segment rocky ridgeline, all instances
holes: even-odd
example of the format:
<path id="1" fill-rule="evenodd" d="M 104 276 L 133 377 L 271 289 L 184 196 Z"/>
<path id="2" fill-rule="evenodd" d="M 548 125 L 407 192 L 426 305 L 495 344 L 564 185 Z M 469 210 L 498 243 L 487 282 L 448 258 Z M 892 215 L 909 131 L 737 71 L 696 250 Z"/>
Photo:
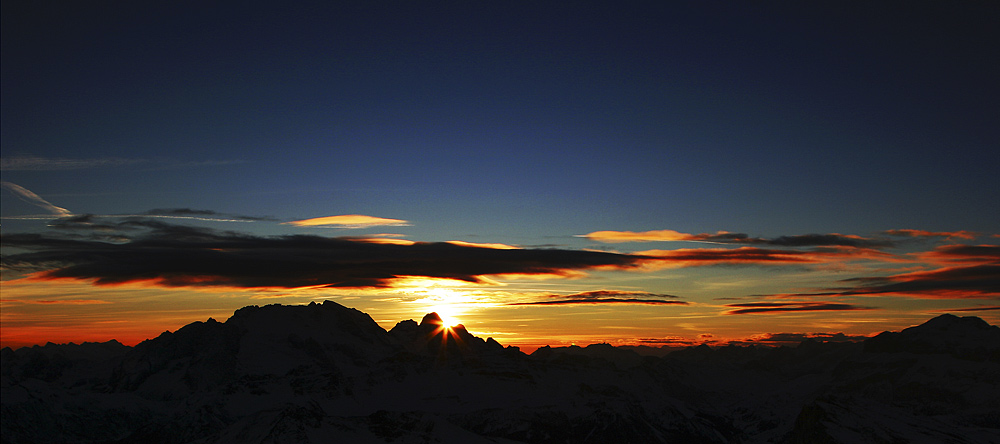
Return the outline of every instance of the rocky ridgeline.
<path id="1" fill-rule="evenodd" d="M 585 347 L 541 348 L 531 355 L 473 335 L 460 325 L 446 330 L 437 314 L 400 322 L 387 332 L 363 312 L 330 302 L 305 306 L 255 306 L 239 309 L 227 322 L 197 322 L 131 347 L 112 341 L 2 350 L 0 443 L 122 443 L 437 442 L 474 443 L 627 442 L 782 443 L 927 442 L 1000 443 L 1000 329 L 974 317 L 941 316 L 900 332 L 885 332 L 862 343 L 805 341 L 797 347 L 692 347 L 654 358 L 602 343 Z"/>

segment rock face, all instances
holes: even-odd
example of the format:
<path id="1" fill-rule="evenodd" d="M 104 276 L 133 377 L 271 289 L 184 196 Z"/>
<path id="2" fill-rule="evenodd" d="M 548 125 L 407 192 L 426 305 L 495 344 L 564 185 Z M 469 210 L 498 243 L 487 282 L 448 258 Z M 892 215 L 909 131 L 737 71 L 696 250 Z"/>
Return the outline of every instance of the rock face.
<path id="1" fill-rule="evenodd" d="M 641 356 L 632 351 L 602 344 L 585 347 L 543 348 L 530 355 L 472 335 L 462 326 L 446 328 L 436 314 L 401 322 L 387 332 L 361 311 L 329 302 L 304 306 L 245 307 L 225 322 L 197 322 L 129 348 L 117 342 L 56 345 L 2 351 L 1 443 L 261 443 L 342 442 L 545 443 L 694 442 L 711 443 L 1000 442 L 1000 370 L 998 329 L 977 318 L 942 316 L 901 332 L 881 334 L 862 343 L 805 342 L 797 348 L 730 347 L 685 349 L 662 357 Z"/>

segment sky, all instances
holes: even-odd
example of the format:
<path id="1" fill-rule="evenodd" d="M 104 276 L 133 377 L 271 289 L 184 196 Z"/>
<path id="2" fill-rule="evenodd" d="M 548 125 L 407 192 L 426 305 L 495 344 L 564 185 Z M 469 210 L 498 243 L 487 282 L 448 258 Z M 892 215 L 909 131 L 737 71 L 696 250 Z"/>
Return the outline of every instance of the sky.
<path id="1" fill-rule="evenodd" d="M 2 136 L 0 341 L 5 346 L 111 340 L 131 344 L 209 317 L 224 320 L 241 306 L 330 300 L 364 311 L 384 327 L 434 311 L 476 334 L 530 350 L 538 346 L 600 343 L 659 346 L 779 342 L 777 338 L 851 338 L 912 326 L 947 311 L 1000 323 L 1000 32 L 997 2 L 674 2 L 628 1 L 337 2 L 17 1 L 2 2 Z"/>

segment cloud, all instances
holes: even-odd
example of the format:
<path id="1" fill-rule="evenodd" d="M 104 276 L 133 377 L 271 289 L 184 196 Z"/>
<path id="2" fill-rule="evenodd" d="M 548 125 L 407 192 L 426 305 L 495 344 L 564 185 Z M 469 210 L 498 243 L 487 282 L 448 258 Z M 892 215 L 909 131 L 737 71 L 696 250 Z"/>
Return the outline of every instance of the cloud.
<path id="1" fill-rule="evenodd" d="M 455 240 L 447 241 L 447 242 L 455 245 L 464 246 L 479 247 L 484 248 L 507 249 L 518 249 L 519 247 L 509 245 L 500 243 L 477 243 Z"/>
<path id="2" fill-rule="evenodd" d="M 768 297 L 785 298 L 845 296 L 892 296 L 937 299 L 986 299 L 1000 297 L 1000 262 L 946 267 L 931 270 L 924 270 L 877 277 L 860 277 L 840 280 L 853 286 L 827 288 L 820 292 L 808 293 L 775 294 Z"/>
<path id="3" fill-rule="evenodd" d="M 894 236 L 917 237 L 943 237 L 949 239 L 957 238 L 970 240 L 975 238 L 978 234 L 974 232 L 965 230 L 952 232 L 934 232 L 922 230 L 908 229 L 895 229 L 882 232 L 885 234 Z"/>
<path id="4" fill-rule="evenodd" d="M 336 216 L 321 217 L 287 222 L 284 223 L 300 227 L 321 227 L 344 228 L 366 228 L 378 226 L 410 226 L 409 222 L 404 220 L 383 218 L 363 215 L 340 215 Z"/>
<path id="5" fill-rule="evenodd" d="M 70 211 L 64 208 L 56 206 L 47 201 L 31 191 L 13 183 L 4 181 L 0 181 L 0 187 L 2 187 L 9 190 L 21 199 L 26 202 L 44 209 L 56 216 L 69 216 L 73 214 Z"/>
<path id="6" fill-rule="evenodd" d="M 121 230 L 130 228 L 119 223 L 113 222 L 97 222 L 98 216 L 89 214 L 58 218 L 48 223 L 47 227 L 63 230 L 78 230 L 101 231 L 108 232 Z"/>
<path id="7" fill-rule="evenodd" d="M 590 233 L 582 236 L 592 240 L 609 243 L 628 242 L 643 242 L 666 241 L 683 241 L 694 240 L 695 235 L 683 233 L 672 230 L 658 230 L 654 231 L 637 232 L 627 231 L 599 231 Z"/>
<path id="8" fill-rule="evenodd" d="M 922 260 L 943 264 L 966 264 L 989 263 L 1000 263 L 1000 246 L 994 245 L 944 245 L 936 248 L 932 251 L 918 254 L 917 256 Z"/>
<path id="9" fill-rule="evenodd" d="M 511 303 L 507 305 L 562 305 L 585 304 L 636 304 L 659 305 L 690 305 L 686 302 L 677 300 L 678 296 L 666 294 L 656 294 L 644 292 L 607 290 L 597 290 L 566 295 L 556 294 L 548 295 L 549 299 L 531 302 Z"/>
<path id="10" fill-rule="evenodd" d="M 131 217 L 135 216 L 142 217 L 185 219 L 208 221 L 231 222 L 275 221 L 278 219 L 270 217 L 249 216 L 215 212 L 211 210 L 199 210 L 187 208 L 168 208 L 166 209 L 153 209 L 139 215 L 120 215 L 111 217 Z"/>
<path id="11" fill-rule="evenodd" d="M 841 282 L 857 283 L 856 287 L 832 289 L 836 293 L 828 293 L 848 296 L 859 295 L 891 295 L 945 299 L 986 298 L 1000 297 L 1000 264 L 983 264 L 970 266 L 948 267 L 934 270 L 905 273 L 886 277 L 867 277 L 847 279 Z"/>
<path id="12" fill-rule="evenodd" d="M 855 235 L 845 235 L 836 233 L 826 234 L 813 234 L 782 236 L 773 239 L 759 238 L 753 238 L 743 233 L 733 233 L 725 231 L 719 231 L 714 234 L 705 233 L 699 234 L 693 234 L 683 233 L 672 230 L 658 230 L 642 232 L 620 231 L 598 231 L 581 236 L 593 240 L 606 243 L 680 241 L 719 243 L 726 244 L 743 244 L 798 247 L 811 246 L 843 246 L 863 248 L 879 248 L 892 246 L 894 242 L 884 239 L 867 238 Z"/>
<path id="13" fill-rule="evenodd" d="M 17 157 L 10 157 L 0 158 L 0 170 L 5 171 L 49 171 L 72 170 L 86 169 L 104 167 L 113 167 L 137 164 L 147 162 L 146 160 L 136 159 L 127 159 L 115 157 L 82 159 L 64 158 L 47 158 L 31 156 L 21 156 Z"/>
<path id="14" fill-rule="evenodd" d="M 966 312 L 983 311 L 987 311 L 1000 310 L 1000 306 L 980 306 L 982 307 L 961 308 L 946 310 L 941 310 L 941 312 Z"/>
<path id="15" fill-rule="evenodd" d="M 580 271 L 596 269 L 639 269 L 646 257 L 603 252 L 545 249 L 502 249 L 424 242 L 402 245 L 367 242 L 361 240 L 302 235 L 264 237 L 228 231 L 222 232 L 205 228 L 169 224 L 155 221 L 131 221 L 132 225 L 147 230 L 120 243 L 75 239 L 39 234 L 12 234 L 2 236 L 3 245 L 29 250 L 24 253 L 3 255 L 2 267 L 32 274 L 33 279 L 67 279 L 86 280 L 98 285 L 144 283 L 168 287 L 219 286 L 245 288 L 351 287 L 391 287 L 394 281 L 410 276 L 450 279 L 476 283 L 488 283 L 486 276 L 515 274 L 569 276 Z"/>
<path id="16" fill-rule="evenodd" d="M 63 217 L 50 221 L 46 226 L 56 229 L 81 231 L 85 230 L 105 232 L 122 231 L 132 231 L 144 228 L 154 228 L 158 227 L 156 219 L 170 219 L 193 220 L 217 222 L 249 222 L 273 220 L 273 218 L 246 216 L 220 213 L 209 210 L 193 210 L 185 208 L 177 209 L 157 209 L 140 214 L 100 215 L 88 214 Z"/>
<path id="17" fill-rule="evenodd" d="M 872 249 L 836 247 L 824 247 L 807 250 L 762 249 L 755 247 L 732 248 L 657 250 L 651 250 L 634 253 L 638 255 L 654 257 L 662 260 L 661 265 L 670 265 L 684 267 L 701 266 L 721 264 L 808 264 L 855 260 L 899 261 L 898 256 Z"/>
<path id="18" fill-rule="evenodd" d="M 862 248 L 870 248 L 889 247 L 893 245 L 892 241 L 881 239 L 867 238 L 855 235 L 846 235 L 835 233 L 829 234 L 813 234 L 786 236 L 781 236 L 777 238 L 763 240 L 764 244 L 776 246 L 844 246 Z"/>
<path id="19" fill-rule="evenodd" d="M 778 346 L 796 346 L 805 341 L 810 340 L 820 342 L 858 342 L 866 340 L 870 336 L 860 335 L 847 335 L 841 332 L 835 333 L 769 333 L 740 340 L 728 341 L 727 345 L 755 345 Z"/>
<path id="20" fill-rule="evenodd" d="M 849 304 L 828 302 L 757 302 L 753 303 L 747 303 L 729 304 L 725 306 L 732 309 L 725 314 L 733 315 L 790 312 L 819 311 L 865 310 L 873 309 L 872 308 Z"/>
<path id="21" fill-rule="evenodd" d="M 9 300 L 5 300 L 5 303 L 18 303 L 23 304 L 46 305 L 87 305 L 110 304 L 111 302 L 101 300 L 85 299 L 73 299 L 51 300 L 32 300 L 13 299 Z"/>
<path id="22" fill-rule="evenodd" d="M 0 158 L 0 171 L 63 171 L 102 168 L 111 168 L 138 165 L 148 165 L 147 169 L 184 168 L 193 168 L 229 165 L 243 163 L 243 160 L 212 160 L 180 161 L 162 158 L 154 159 L 132 159 L 116 157 L 92 158 L 73 158 L 26 156 Z"/>

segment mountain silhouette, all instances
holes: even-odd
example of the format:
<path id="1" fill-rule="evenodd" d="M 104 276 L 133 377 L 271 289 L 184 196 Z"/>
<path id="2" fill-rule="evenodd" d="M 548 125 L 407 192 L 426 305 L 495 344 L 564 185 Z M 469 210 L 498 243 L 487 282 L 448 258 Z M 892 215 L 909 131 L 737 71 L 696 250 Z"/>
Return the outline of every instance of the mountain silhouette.
<path id="1" fill-rule="evenodd" d="M 51 345 L 2 350 L 0 438 L 1 443 L 278 443 L 282 442 L 511 443 L 668 443 L 931 442 L 1000 443 L 999 328 L 974 317 L 941 316 L 899 332 L 884 332 L 861 343 L 805 341 L 797 347 L 698 346 L 655 357 L 602 343 L 583 347 L 543 347 L 528 355 L 490 339 L 478 338 L 461 325 L 447 328 L 436 313 L 427 314 L 420 322 L 405 319 L 386 332 L 364 313 L 329 301 L 301 306 L 249 306 L 236 311 L 226 322 L 195 322 L 129 348 L 117 342 Z"/>

